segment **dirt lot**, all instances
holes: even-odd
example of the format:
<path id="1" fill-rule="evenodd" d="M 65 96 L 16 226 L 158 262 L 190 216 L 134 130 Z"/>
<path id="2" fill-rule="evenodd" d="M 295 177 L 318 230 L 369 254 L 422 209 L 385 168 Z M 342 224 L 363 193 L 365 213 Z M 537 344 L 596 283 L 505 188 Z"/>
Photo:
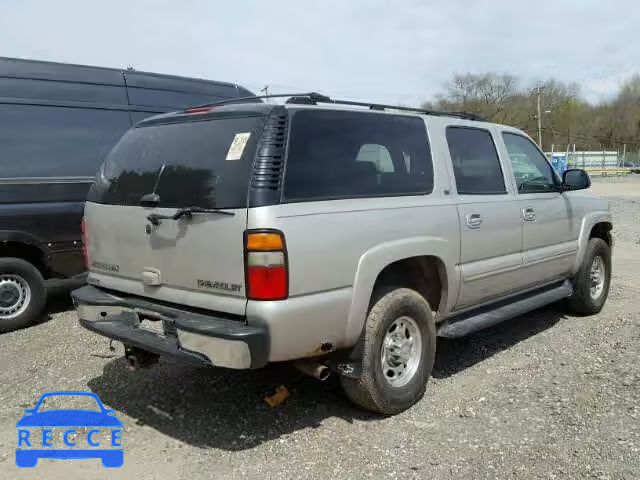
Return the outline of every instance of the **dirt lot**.
<path id="1" fill-rule="evenodd" d="M 28 329 L 0 336 L 0 478 L 211 478 L 437 478 L 564 478 L 640 479 L 640 187 L 640 174 L 632 178 L 594 180 L 593 192 L 610 198 L 616 225 L 615 272 L 608 304 L 599 316 L 582 318 L 563 314 L 560 305 L 546 308 L 462 340 L 439 341 L 435 372 L 424 400 L 407 412 L 389 419 L 366 414 L 349 405 L 334 380 L 322 385 L 281 366 L 257 372 L 239 374 L 185 366 L 165 361 L 154 369 L 131 374 L 125 370 L 121 347 L 110 353 L 107 341 L 80 328 L 63 292 L 52 297 L 50 320 Z M 98 460 L 42 460 L 34 470 L 20 470 L 14 465 L 17 420 L 46 390 L 92 390 L 124 423 L 125 464 L 121 469 L 105 471 Z M 263 395 L 282 383 L 294 392 L 284 404 L 272 410 L 262 400 Z"/>

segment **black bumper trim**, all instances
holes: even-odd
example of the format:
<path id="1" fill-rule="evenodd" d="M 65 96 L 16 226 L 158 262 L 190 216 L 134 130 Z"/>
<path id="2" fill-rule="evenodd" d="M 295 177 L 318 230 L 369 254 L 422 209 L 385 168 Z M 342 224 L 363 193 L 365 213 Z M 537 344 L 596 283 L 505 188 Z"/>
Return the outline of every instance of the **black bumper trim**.
<path id="1" fill-rule="evenodd" d="M 211 362 L 204 356 L 197 353 L 184 350 L 180 348 L 174 338 L 168 336 L 163 338 L 150 332 L 145 331 L 132 327 L 120 320 L 104 321 L 89 321 L 81 319 L 78 321 L 83 327 L 93 332 L 121 342 L 124 344 L 136 347 L 158 355 L 169 356 L 175 357 L 193 363 L 211 365 Z"/>
<path id="2" fill-rule="evenodd" d="M 111 315 L 100 321 L 90 321 L 80 318 L 80 324 L 89 330 L 130 345 L 162 355 L 170 355 L 197 362 L 211 364 L 204 355 L 180 349 L 175 334 L 176 329 L 201 335 L 227 340 L 244 342 L 248 347 L 251 358 L 250 368 L 260 368 L 268 363 L 270 341 L 267 329 L 262 326 L 252 326 L 235 319 L 225 318 L 214 313 L 210 315 L 192 312 L 170 307 L 137 297 L 117 296 L 91 285 L 87 285 L 72 292 L 71 296 L 75 305 L 111 307 L 120 307 L 155 312 L 162 315 L 167 335 L 162 337 L 150 332 L 139 329 L 128 315 Z"/>

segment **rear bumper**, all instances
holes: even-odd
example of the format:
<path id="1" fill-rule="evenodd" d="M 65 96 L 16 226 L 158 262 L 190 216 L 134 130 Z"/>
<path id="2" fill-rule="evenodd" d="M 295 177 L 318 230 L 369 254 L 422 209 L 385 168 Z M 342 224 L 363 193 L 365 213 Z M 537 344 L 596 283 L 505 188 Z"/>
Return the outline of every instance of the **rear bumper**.
<path id="1" fill-rule="evenodd" d="M 269 356 L 269 338 L 267 330 L 264 326 L 250 326 L 239 320 L 180 310 L 136 297 L 118 296 L 92 286 L 88 285 L 72 292 L 72 297 L 78 313 L 80 324 L 87 329 L 99 334 L 160 355 L 170 355 L 189 361 L 223 367 L 238 369 L 258 368 L 267 364 Z M 162 323 L 163 335 L 140 327 L 140 323 L 143 318 Z"/>

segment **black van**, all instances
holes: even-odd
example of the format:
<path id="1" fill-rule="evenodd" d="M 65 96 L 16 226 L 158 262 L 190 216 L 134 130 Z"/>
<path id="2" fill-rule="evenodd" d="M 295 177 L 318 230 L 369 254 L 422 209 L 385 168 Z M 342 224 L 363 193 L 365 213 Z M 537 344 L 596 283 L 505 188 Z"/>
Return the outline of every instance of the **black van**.
<path id="1" fill-rule="evenodd" d="M 106 155 L 123 134 L 134 124 L 148 116 L 224 99 L 251 96 L 251 92 L 235 84 L 133 71 L 7 58 L 0 57 L 0 332 L 28 325 L 41 314 L 46 300 L 46 280 L 76 276 L 83 272 L 81 232 L 80 227 L 84 201 L 95 174 Z"/>

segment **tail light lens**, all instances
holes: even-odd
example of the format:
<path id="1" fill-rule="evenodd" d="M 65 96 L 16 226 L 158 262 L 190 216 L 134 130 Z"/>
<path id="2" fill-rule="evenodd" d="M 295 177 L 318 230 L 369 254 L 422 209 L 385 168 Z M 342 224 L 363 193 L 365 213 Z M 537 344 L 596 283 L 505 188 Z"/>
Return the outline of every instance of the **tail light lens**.
<path id="1" fill-rule="evenodd" d="M 84 218 L 81 223 L 82 241 L 82 249 L 84 268 L 87 269 L 89 268 L 89 263 L 88 244 L 86 226 Z"/>
<path id="2" fill-rule="evenodd" d="M 288 266 L 284 238 L 281 232 L 268 231 L 254 232 L 248 231 L 245 236 L 245 250 L 247 297 L 252 300 L 281 300 L 288 298 Z"/>

